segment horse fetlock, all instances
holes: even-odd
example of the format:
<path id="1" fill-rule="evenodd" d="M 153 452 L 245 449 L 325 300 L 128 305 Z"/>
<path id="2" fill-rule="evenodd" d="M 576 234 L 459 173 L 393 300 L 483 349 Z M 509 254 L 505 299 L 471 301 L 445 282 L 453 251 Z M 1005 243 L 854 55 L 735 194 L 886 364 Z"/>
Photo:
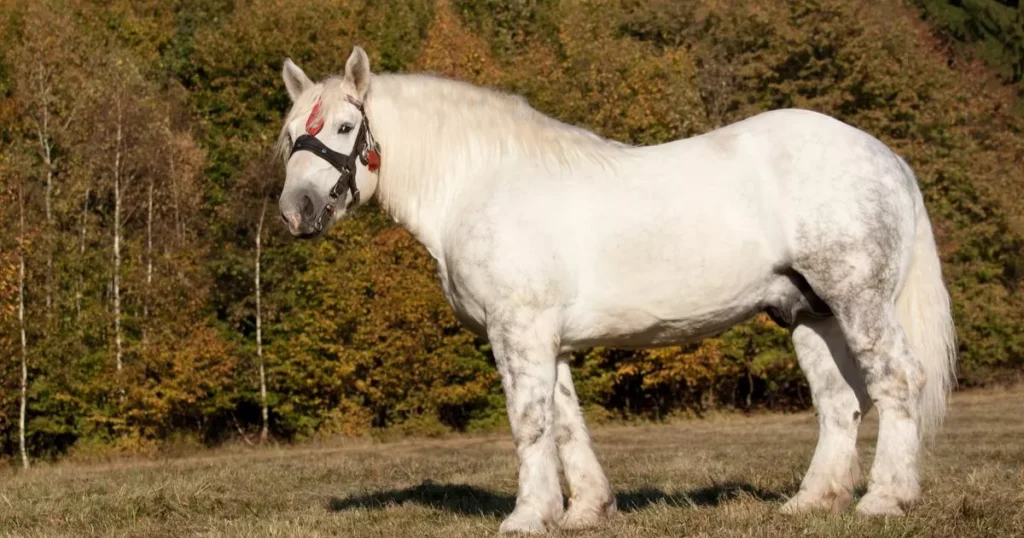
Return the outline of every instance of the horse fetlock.
<path id="1" fill-rule="evenodd" d="M 907 472 L 890 474 L 886 481 L 872 480 L 867 493 L 858 504 L 857 511 L 860 515 L 873 516 L 877 515 L 888 516 L 903 515 L 905 509 L 917 502 L 921 496 L 921 490 L 915 473 L 911 470 Z"/>
<path id="2" fill-rule="evenodd" d="M 881 483 L 873 480 L 868 489 L 868 494 L 877 493 L 887 497 L 891 497 L 901 504 L 906 505 L 914 503 L 921 498 L 921 490 L 915 473 L 911 472 L 907 472 L 900 475 L 891 477 L 891 480 L 885 483 Z"/>

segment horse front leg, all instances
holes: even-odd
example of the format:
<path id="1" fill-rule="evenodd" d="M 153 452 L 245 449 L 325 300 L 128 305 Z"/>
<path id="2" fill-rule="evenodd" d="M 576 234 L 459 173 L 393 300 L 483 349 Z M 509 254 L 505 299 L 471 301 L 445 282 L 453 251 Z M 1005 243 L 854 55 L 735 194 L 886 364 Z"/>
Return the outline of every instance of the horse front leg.
<path id="1" fill-rule="evenodd" d="M 562 466 L 569 489 L 569 506 L 561 522 L 562 529 L 577 529 L 591 527 L 616 512 L 616 501 L 608 480 L 592 448 L 589 434 L 585 424 L 571 376 L 569 354 L 559 355 L 557 367 L 557 386 L 554 397 L 555 413 L 555 437 Z"/>
<path id="2" fill-rule="evenodd" d="M 501 524 L 500 531 L 504 533 L 543 533 L 556 526 L 563 513 L 563 501 L 558 473 L 558 457 L 554 429 L 555 421 L 554 396 L 556 381 L 556 360 L 558 345 L 553 316 L 530 311 L 489 316 L 488 334 L 505 393 L 507 410 L 519 461 L 519 483 L 515 510 Z"/>

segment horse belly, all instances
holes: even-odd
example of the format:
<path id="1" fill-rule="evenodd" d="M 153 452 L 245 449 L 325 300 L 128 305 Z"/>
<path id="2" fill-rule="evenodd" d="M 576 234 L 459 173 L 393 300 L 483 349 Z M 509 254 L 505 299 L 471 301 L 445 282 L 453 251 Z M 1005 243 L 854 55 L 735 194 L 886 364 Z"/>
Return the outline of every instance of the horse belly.
<path id="1" fill-rule="evenodd" d="M 563 349 L 570 350 L 598 346 L 606 346 L 618 348 L 644 348 L 685 344 L 718 334 L 751 317 L 759 311 L 759 302 L 746 302 L 723 306 L 674 318 L 664 318 L 643 309 L 630 310 L 616 309 L 596 311 L 580 316 L 568 327 L 562 341 Z"/>
<path id="2" fill-rule="evenodd" d="M 634 348 L 684 344 L 717 334 L 751 317 L 765 308 L 766 296 L 777 276 L 767 267 L 735 266 L 715 272 L 716 278 L 690 278 L 695 273 L 684 268 L 662 275 L 642 274 L 634 285 L 609 286 L 602 292 L 578 299 L 566 313 L 562 346 L 575 349 L 597 345 Z"/>

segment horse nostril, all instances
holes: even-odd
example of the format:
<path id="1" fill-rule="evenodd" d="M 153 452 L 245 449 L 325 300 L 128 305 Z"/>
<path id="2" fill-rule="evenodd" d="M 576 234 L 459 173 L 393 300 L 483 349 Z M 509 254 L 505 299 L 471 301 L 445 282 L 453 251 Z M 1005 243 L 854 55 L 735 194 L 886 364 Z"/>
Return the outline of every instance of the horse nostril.
<path id="1" fill-rule="evenodd" d="M 294 234 L 300 232 L 301 222 L 302 222 L 301 217 L 298 213 L 285 213 L 283 212 L 281 216 L 283 221 L 288 227 L 290 231 Z"/>
<path id="2" fill-rule="evenodd" d="M 304 199 L 301 212 L 304 220 L 308 219 L 312 219 L 314 217 L 315 209 L 312 199 L 308 196 L 304 196 L 303 199 Z"/>

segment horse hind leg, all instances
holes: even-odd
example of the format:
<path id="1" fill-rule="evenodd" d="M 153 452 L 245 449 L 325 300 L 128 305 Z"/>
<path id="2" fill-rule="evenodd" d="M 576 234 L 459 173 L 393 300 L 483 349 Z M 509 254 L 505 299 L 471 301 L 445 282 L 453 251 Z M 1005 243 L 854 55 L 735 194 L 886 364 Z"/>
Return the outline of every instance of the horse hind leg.
<path id="1" fill-rule="evenodd" d="M 913 353 L 899 320 L 894 301 L 899 271 L 896 245 L 871 244 L 859 242 L 860 247 L 847 248 L 840 259 L 804 259 L 796 268 L 831 308 L 846 340 L 848 347 L 864 376 L 867 393 L 879 413 L 879 430 L 875 457 L 870 474 L 868 492 L 858 505 L 857 512 L 865 515 L 902 515 L 904 507 L 918 500 L 920 493 L 917 471 L 920 446 L 918 431 L 918 406 L 925 379 L 922 363 Z M 826 252 L 840 250 L 835 248 L 816 250 Z"/>
<path id="2" fill-rule="evenodd" d="M 920 499 L 920 489 L 917 471 L 920 446 L 918 419 L 920 397 L 925 384 L 924 368 L 920 361 L 912 352 L 907 338 L 899 322 L 895 307 L 890 300 L 874 304 L 861 301 L 860 309 L 850 308 L 841 323 L 849 345 L 864 372 L 869 396 L 879 411 L 879 428 L 875 459 L 872 465 L 867 495 L 858 503 L 857 512 L 863 515 L 903 515 L 905 507 Z"/>
<path id="3" fill-rule="evenodd" d="M 786 514 L 800 514 L 815 511 L 839 513 L 845 510 L 851 501 L 855 484 L 859 479 L 860 470 L 856 446 L 858 427 L 863 415 L 870 407 L 863 378 L 849 351 L 837 321 L 833 317 L 819 318 L 804 315 L 799 316 L 791 334 L 799 365 L 808 379 L 819 425 L 819 438 L 810 466 L 801 483 L 800 491 L 783 506 L 782 512 Z"/>
<path id="4" fill-rule="evenodd" d="M 569 489 L 569 505 L 560 523 L 562 529 L 578 529 L 592 527 L 616 512 L 616 501 L 607 478 L 592 448 L 590 437 L 585 424 L 572 381 L 568 354 L 559 356 L 557 368 L 557 384 L 554 396 L 555 414 L 555 438 L 563 470 Z"/>

